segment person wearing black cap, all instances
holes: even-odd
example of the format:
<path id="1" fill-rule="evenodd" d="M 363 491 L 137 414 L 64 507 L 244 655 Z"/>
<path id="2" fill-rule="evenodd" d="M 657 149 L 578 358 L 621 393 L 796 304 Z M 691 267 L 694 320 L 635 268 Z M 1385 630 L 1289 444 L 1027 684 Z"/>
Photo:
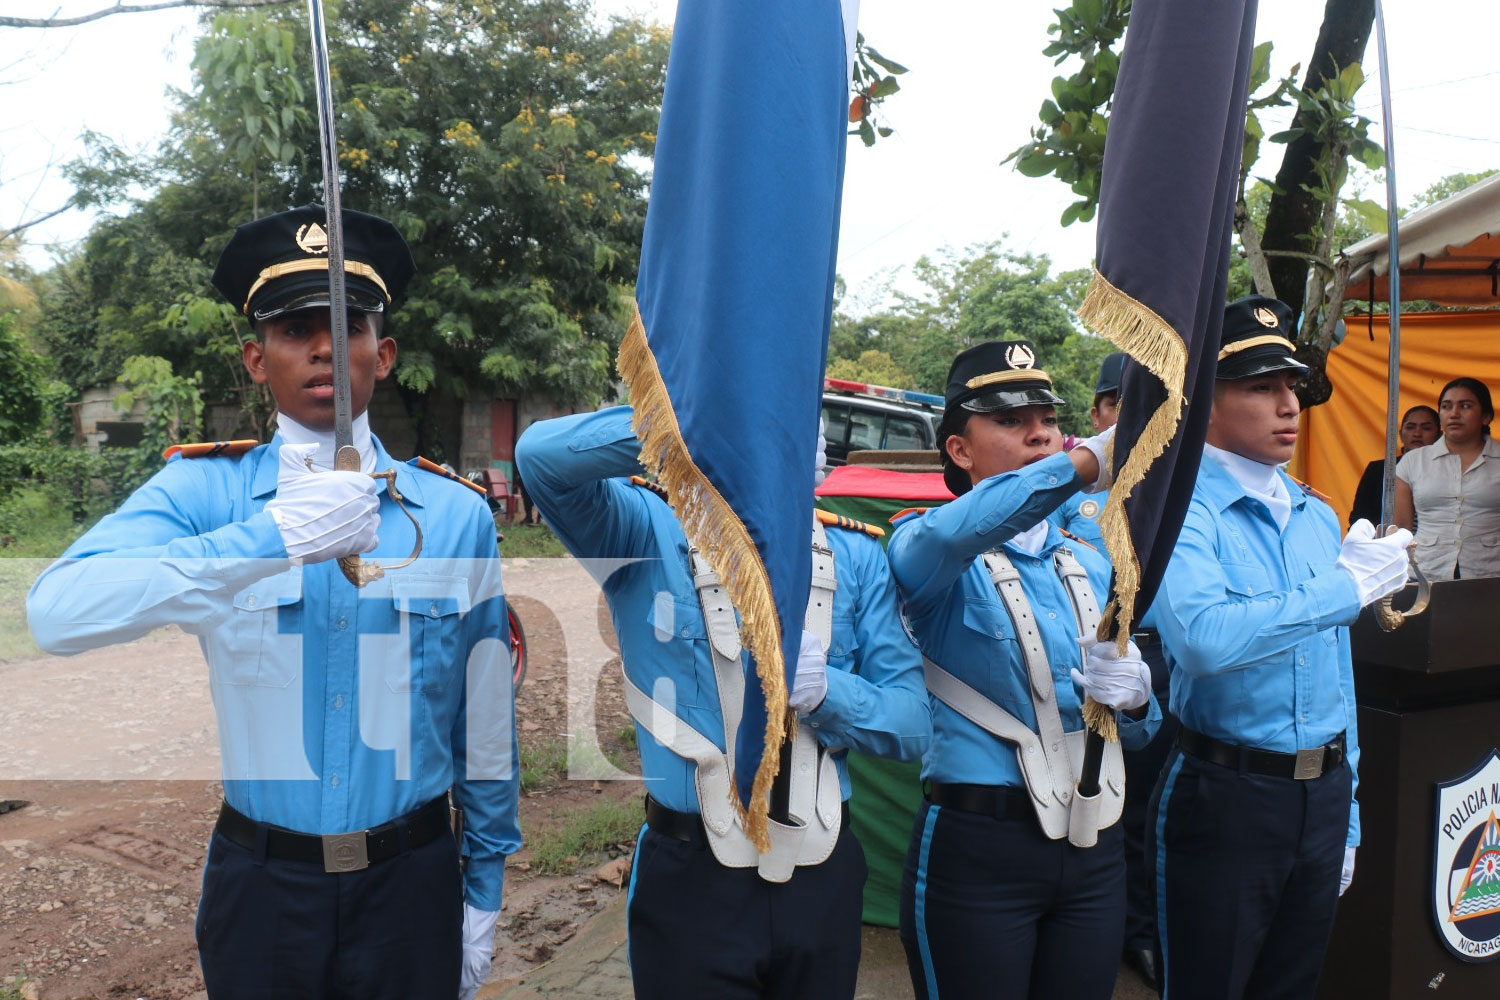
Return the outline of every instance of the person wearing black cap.
<path id="1" fill-rule="evenodd" d="M 1255 295 L 1227 306 L 1204 455 L 1188 511 L 1152 611 L 1172 671 L 1170 707 L 1182 725 L 1152 798 L 1148 846 L 1156 867 L 1161 986 L 1171 998 L 1313 997 L 1339 894 L 1352 878 L 1360 823 L 1354 797 L 1359 751 L 1348 627 L 1362 608 L 1405 583 L 1409 531 L 1377 539 L 1368 520 L 1357 522 L 1341 545 L 1337 519 L 1330 508 L 1279 469 L 1296 446 L 1299 405 L 1294 389 L 1306 368 L 1293 357 L 1291 309 L 1275 299 Z"/>
<path id="2" fill-rule="evenodd" d="M 504 606 L 492 520 L 481 497 L 425 466 L 395 462 L 370 431 L 366 412 L 376 381 L 389 375 L 397 350 L 383 323 L 416 270 L 405 242 L 389 221 L 344 211 L 350 387 L 362 471 L 333 471 L 334 421 L 326 220 L 322 206 L 308 206 L 253 221 L 235 231 L 213 275 L 214 284 L 253 324 L 256 337 L 242 346 L 250 378 L 268 385 L 280 411 L 274 440 L 184 446 L 116 512 L 102 519 L 37 580 L 28 598 L 28 621 L 42 648 L 61 655 L 132 639 L 170 623 L 197 634 L 207 659 L 220 736 L 225 799 L 208 853 L 195 932 L 206 988 L 213 1000 L 269 996 L 449 999 L 473 995 L 489 966 L 506 856 L 518 848 L 516 751 Z M 345 579 L 335 559 L 353 554 L 391 564 L 412 553 L 421 530 L 420 558 L 359 590 Z M 465 813 L 463 876 L 450 823 L 449 789 Z"/>
<path id="3" fill-rule="evenodd" d="M 1132 643 L 1125 654 L 1094 639 L 1111 568 L 1102 552 L 1067 544 L 1056 522 L 1058 504 L 1101 477 L 1103 441 L 1095 438 L 1065 454 L 1054 408 L 1062 402 L 1028 341 L 986 342 L 961 353 L 951 366 L 938 439 L 945 481 L 957 498 L 945 506 L 899 518 L 888 550 L 910 628 L 923 649 L 934 736 L 921 773 L 927 794 L 918 812 L 904 871 L 900 910 L 901 935 L 917 997 L 1108 998 L 1113 990 L 1123 935 L 1124 870 L 1119 823 L 1123 774 L 1118 743 L 1106 751 L 1100 793 L 1086 799 L 1075 794 L 1084 738 L 1081 708 L 1085 695 L 1115 711 L 1123 744 L 1134 746 L 1147 740 L 1160 719 L 1147 671 Z"/>
<path id="4" fill-rule="evenodd" d="M 1118 415 L 1119 395 L 1126 355 L 1121 352 L 1114 352 L 1109 354 L 1102 360 L 1095 388 L 1093 401 L 1090 412 L 1090 418 L 1096 434 L 1115 425 Z"/>

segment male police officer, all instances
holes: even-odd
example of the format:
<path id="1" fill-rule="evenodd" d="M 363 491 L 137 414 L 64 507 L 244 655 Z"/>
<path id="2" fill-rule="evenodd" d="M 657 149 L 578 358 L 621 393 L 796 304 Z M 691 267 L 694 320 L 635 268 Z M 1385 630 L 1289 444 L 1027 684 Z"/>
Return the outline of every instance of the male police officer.
<path id="1" fill-rule="evenodd" d="M 1305 368 L 1292 357 L 1292 310 L 1274 299 L 1254 295 L 1228 305 L 1204 457 L 1179 539 L 1152 610 L 1172 669 L 1171 708 L 1183 724 L 1153 799 L 1149 832 L 1157 873 L 1162 985 L 1172 1000 L 1313 996 L 1338 897 L 1351 878 L 1360 825 L 1353 796 L 1359 751 L 1348 629 L 1361 607 L 1402 587 L 1406 577 L 1408 531 L 1377 540 L 1367 521 L 1355 526 L 1341 546 L 1334 512 L 1278 469 L 1295 448 L 1299 405 L 1294 389 Z"/>
<path id="2" fill-rule="evenodd" d="M 534 423 L 517 444 L 517 459 L 539 510 L 570 551 L 591 563 L 612 610 L 649 796 L 632 873 L 628 914 L 629 951 L 635 995 L 640 998 L 853 997 L 858 964 L 864 859 L 841 804 L 850 793 L 843 755 L 849 749 L 910 761 L 922 755 L 931 737 L 919 654 L 900 626 L 895 590 L 882 550 L 862 525 L 833 517 L 816 521 L 811 546 L 813 586 L 790 703 L 801 719 L 792 759 L 791 811 L 806 827 L 802 849 L 760 857 L 740 829 L 730 803 L 735 736 L 747 654 L 741 653 L 736 617 L 712 569 L 692 550 L 668 503 L 640 477 L 639 446 L 626 406 Z"/>
<path id="3" fill-rule="evenodd" d="M 39 577 L 27 601 L 31 627 L 45 650 L 65 654 L 135 638 L 170 622 L 198 635 L 208 663 L 219 726 L 226 798 L 211 842 L 197 924 L 200 959 L 210 997 L 341 997 L 448 1000 L 473 993 L 488 968 L 506 855 L 517 849 L 515 752 L 504 611 L 493 525 L 482 500 L 463 485 L 393 460 L 370 431 L 366 412 L 376 381 L 390 373 L 397 347 L 383 332 L 385 312 L 399 301 L 415 268 L 405 242 L 389 221 L 344 211 L 350 386 L 362 472 L 332 471 L 334 412 L 325 210 L 311 205 L 240 226 L 222 254 L 213 283 L 255 326 L 242 358 L 253 381 L 268 385 L 280 411 L 274 440 L 187 447 Z M 412 553 L 419 525 L 424 542 L 420 560 L 360 590 L 349 584 L 334 560 L 362 553 L 388 563 Z M 449 822 L 449 787 L 466 814 L 464 879 Z M 393 469 L 389 483 L 368 473 Z"/>

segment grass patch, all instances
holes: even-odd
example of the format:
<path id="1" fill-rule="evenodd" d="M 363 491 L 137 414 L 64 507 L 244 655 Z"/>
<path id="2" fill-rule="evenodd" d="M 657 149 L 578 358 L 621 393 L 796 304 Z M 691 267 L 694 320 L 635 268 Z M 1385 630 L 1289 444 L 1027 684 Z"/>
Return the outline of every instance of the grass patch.
<path id="1" fill-rule="evenodd" d="M 523 738 L 520 750 L 521 764 L 521 788 L 524 794 L 555 785 L 568 778 L 568 742 L 564 739 L 554 738 L 535 745 L 528 745 Z"/>
<path id="2" fill-rule="evenodd" d="M 24 969 L 0 982 L 0 1000 L 26 1000 L 31 996 L 35 996 L 34 990 L 27 990 L 26 986 L 30 980 Z"/>
<path id="3" fill-rule="evenodd" d="M 584 812 L 571 818 L 558 830 L 542 835 L 535 844 L 533 864 L 538 871 L 547 874 L 570 874 L 599 862 L 609 847 L 629 843 L 634 840 L 644 819 L 639 802 L 620 803 L 605 799 Z"/>
<path id="4" fill-rule="evenodd" d="M 561 557 L 568 554 L 563 545 L 545 524 L 535 525 L 514 524 L 505 526 L 501 529 L 505 537 L 500 549 L 502 557 L 511 558 L 542 558 Z"/>
<path id="5" fill-rule="evenodd" d="M 33 640 L 27 624 L 25 606 L 26 595 L 34 579 L 48 564 L 48 560 L 31 558 L 0 558 L 0 662 L 30 659 L 44 655 Z M 7 1000 L 6 995 L 0 991 L 0 1000 Z"/>
<path id="6" fill-rule="evenodd" d="M 0 501 L 0 554 L 9 557 L 55 559 L 82 533 L 86 525 L 75 524 L 67 504 L 60 501 L 56 491 L 41 486 L 22 486 Z"/>
<path id="7" fill-rule="evenodd" d="M 623 748 L 630 750 L 634 750 L 638 749 L 636 729 L 634 725 L 627 725 L 619 728 L 616 732 L 616 738 Z"/>

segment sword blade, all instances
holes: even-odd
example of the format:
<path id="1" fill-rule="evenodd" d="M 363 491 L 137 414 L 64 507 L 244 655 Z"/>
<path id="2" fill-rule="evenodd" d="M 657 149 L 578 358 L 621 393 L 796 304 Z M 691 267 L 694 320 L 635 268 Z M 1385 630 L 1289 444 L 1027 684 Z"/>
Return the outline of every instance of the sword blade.
<path id="1" fill-rule="evenodd" d="M 321 149 L 328 244 L 328 261 L 331 343 L 335 413 L 335 452 L 353 444 L 352 425 L 353 419 L 350 380 L 344 250 L 333 102 L 324 16 L 321 0 L 309 0 L 310 26 Z"/>

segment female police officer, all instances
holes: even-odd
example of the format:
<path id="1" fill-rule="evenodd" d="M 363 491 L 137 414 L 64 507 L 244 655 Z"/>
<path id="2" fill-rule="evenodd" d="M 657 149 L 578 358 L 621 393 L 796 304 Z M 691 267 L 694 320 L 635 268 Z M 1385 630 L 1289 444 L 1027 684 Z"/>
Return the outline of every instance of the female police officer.
<path id="1" fill-rule="evenodd" d="M 1150 675 L 1133 646 L 1124 657 L 1092 640 L 1109 571 L 1108 559 L 1084 544 L 1069 544 L 1049 515 L 1076 490 L 1100 477 L 1099 440 L 1063 455 L 1054 406 L 1061 403 L 1028 341 L 982 343 L 958 355 L 950 370 L 939 440 L 946 481 L 958 498 L 944 507 L 899 519 L 888 552 L 910 624 L 926 656 L 934 734 L 922 773 L 929 793 L 917 816 L 903 882 L 901 932 L 918 997 L 1109 997 L 1124 935 L 1124 864 L 1118 819 L 1124 780 L 1117 744 L 1107 755 L 1100 794 L 1083 800 L 1074 793 L 1082 745 L 1082 693 L 1118 711 L 1122 741 L 1131 746 L 1146 742 L 1161 717 L 1150 692 Z"/>

